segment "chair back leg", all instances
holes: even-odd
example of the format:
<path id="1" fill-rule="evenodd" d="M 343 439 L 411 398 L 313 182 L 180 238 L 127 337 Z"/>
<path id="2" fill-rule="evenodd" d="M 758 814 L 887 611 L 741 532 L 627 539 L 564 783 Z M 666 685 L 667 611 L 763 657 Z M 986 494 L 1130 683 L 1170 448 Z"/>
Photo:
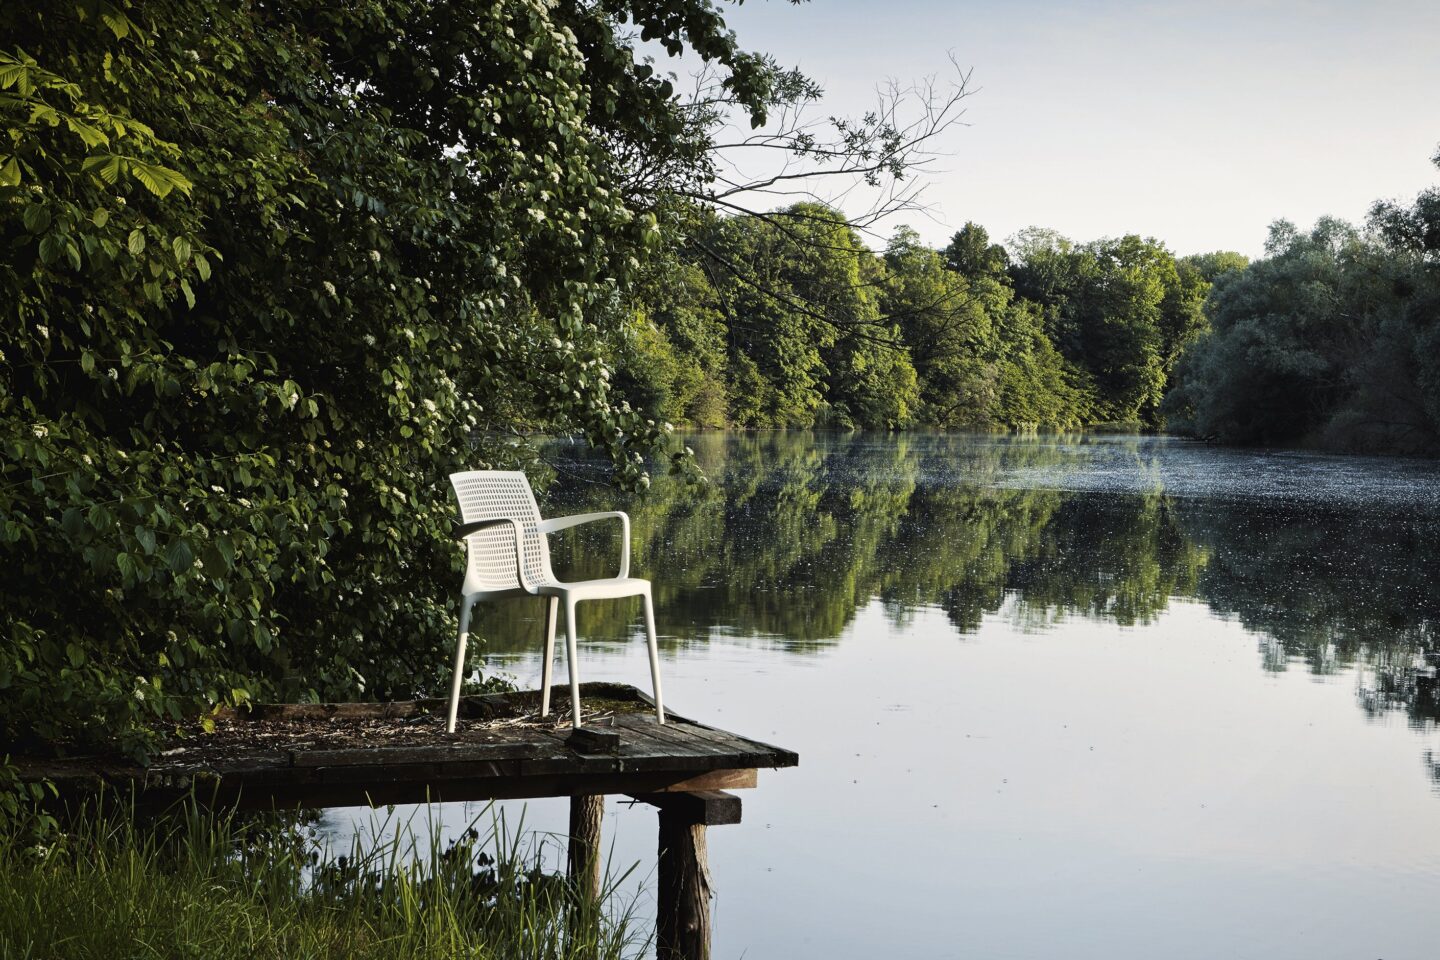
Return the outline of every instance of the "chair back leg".
<path id="1" fill-rule="evenodd" d="M 572 715 L 572 727 L 577 728 L 581 727 L 581 714 L 579 688 L 576 613 L 576 601 L 567 594 L 566 599 L 567 650 L 567 668 L 571 695 Z"/>
<path id="2" fill-rule="evenodd" d="M 665 716 L 659 666 L 656 629 L 651 592 L 647 589 L 643 595 L 643 604 L 653 691 L 658 721 L 662 726 L 665 722 Z"/>
<path id="3" fill-rule="evenodd" d="M 551 596 L 547 600 L 547 611 L 545 619 L 541 688 L 541 717 L 549 716 L 553 668 L 554 650 L 558 616 L 559 598 Z"/>
<path id="4" fill-rule="evenodd" d="M 466 597 L 462 603 L 456 647 L 450 699 L 448 706 L 446 731 L 450 733 L 455 731 L 457 721 L 458 705 L 463 680 L 466 649 L 468 638 L 472 601 Z"/>

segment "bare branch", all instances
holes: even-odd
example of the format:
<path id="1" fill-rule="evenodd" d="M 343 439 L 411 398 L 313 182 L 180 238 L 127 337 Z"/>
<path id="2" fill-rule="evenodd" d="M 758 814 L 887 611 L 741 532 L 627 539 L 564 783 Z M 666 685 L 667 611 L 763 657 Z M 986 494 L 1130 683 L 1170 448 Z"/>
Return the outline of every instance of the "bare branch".
<path id="1" fill-rule="evenodd" d="M 963 100 L 971 94 L 969 72 L 956 67 L 957 78 L 945 88 L 933 77 L 907 87 L 892 81 L 877 91 L 877 106 L 857 121 L 834 117 L 816 121 L 806 114 L 813 101 L 803 99 L 784 106 L 769 129 L 726 140 L 718 138 L 714 149 L 716 177 L 693 197 L 702 202 L 730 201 L 729 209 L 753 214 L 774 198 L 799 199 L 842 208 L 862 189 L 879 191 L 864 209 L 844 211 L 852 226 L 863 231 L 902 212 L 926 211 L 918 199 L 923 188 L 915 176 L 928 170 L 943 154 L 936 141 L 948 130 L 963 123 Z M 746 172 L 746 156 L 759 155 L 768 166 L 763 173 Z"/>

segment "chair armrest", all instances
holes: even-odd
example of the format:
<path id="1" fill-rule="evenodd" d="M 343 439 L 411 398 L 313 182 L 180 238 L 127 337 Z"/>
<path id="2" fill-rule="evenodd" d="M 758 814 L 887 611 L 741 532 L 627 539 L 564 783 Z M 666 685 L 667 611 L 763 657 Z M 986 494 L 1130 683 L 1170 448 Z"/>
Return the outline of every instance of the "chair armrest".
<path id="1" fill-rule="evenodd" d="M 542 520 L 539 525 L 539 529 L 542 533 L 547 534 L 594 521 L 609 519 L 619 519 L 621 526 L 621 551 L 619 579 L 628 578 L 630 561 L 630 524 L 628 515 L 622 511 L 604 511 Z"/>
<path id="2" fill-rule="evenodd" d="M 511 528 L 516 568 L 517 581 L 523 585 L 526 584 L 521 557 L 521 546 L 523 539 L 523 532 L 518 521 L 510 518 L 498 518 L 487 520 L 455 523 L 452 528 L 451 539 L 466 540 L 474 534 L 506 524 Z"/>

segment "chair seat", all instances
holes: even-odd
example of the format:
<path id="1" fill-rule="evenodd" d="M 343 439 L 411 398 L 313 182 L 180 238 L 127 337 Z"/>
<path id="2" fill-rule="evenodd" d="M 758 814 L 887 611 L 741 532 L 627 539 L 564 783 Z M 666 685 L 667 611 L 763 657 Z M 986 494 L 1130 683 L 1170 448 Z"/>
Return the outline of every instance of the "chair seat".
<path id="1" fill-rule="evenodd" d="M 606 599 L 645 595 L 650 592 L 650 581 L 645 579 L 626 577 L 567 582 L 555 581 L 537 585 L 535 593 L 541 596 L 570 597 L 576 600 Z"/>

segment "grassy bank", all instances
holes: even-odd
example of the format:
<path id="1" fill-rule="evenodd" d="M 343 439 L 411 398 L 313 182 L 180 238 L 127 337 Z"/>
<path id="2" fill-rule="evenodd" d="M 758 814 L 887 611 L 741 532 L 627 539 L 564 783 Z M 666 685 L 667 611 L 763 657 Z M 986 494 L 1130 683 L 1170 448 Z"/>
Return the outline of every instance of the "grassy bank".
<path id="1" fill-rule="evenodd" d="M 191 809 L 160 821 L 144 823 L 113 814 L 84 816 L 47 847 L 30 849 L 16 837 L 0 836 L 0 958 L 284 958 L 481 958 L 617 960 L 640 955 L 647 945 L 624 916 L 576 902 L 563 879 L 543 872 L 539 846 L 487 817 L 476 821 L 460 840 L 445 846 L 415 838 L 436 833 L 400 827 L 383 840 L 355 838 L 340 857 L 312 830 L 292 820 L 270 819 L 246 822 Z"/>

